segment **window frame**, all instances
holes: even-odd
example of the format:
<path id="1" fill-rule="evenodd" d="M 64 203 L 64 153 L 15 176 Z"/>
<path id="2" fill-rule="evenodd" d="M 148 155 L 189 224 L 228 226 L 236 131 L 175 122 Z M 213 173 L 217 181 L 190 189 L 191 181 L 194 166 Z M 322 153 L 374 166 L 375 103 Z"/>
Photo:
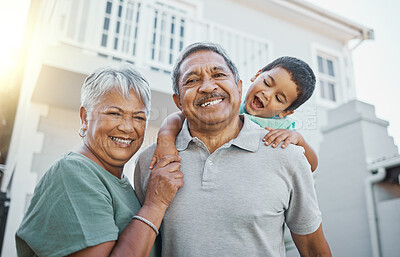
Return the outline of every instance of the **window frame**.
<path id="1" fill-rule="evenodd" d="M 312 63 L 314 72 L 316 76 L 316 83 L 315 94 L 317 95 L 316 99 L 318 104 L 330 108 L 334 108 L 345 102 L 345 91 L 344 87 L 346 84 L 344 60 L 343 54 L 338 51 L 332 49 L 322 45 L 313 43 L 312 46 Z M 326 83 L 330 82 L 334 84 L 334 96 L 335 100 L 332 100 L 327 97 L 322 97 L 322 92 L 321 83 L 322 81 Z M 318 57 L 322 57 L 325 62 L 324 67 L 327 69 L 326 60 L 331 60 L 333 64 L 333 69 L 334 75 L 332 76 L 327 73 L 320 72 L 319 68 L 319 64 Z M 328 89 L 327 84 L 324 88 Z M 325 94 L 329 94 L 327 91 Z"/>

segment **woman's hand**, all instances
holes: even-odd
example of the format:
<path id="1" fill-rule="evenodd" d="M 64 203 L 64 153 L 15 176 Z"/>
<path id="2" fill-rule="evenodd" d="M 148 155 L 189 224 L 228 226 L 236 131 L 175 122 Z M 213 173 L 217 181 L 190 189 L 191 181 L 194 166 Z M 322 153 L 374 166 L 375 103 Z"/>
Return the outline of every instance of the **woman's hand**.
<path id="1" fill-rule="evenodd" d="M 182 158 L 178 155 L 168 155 L 161 158 L 151 172 L 148 182 L 145 199 L 144 205 L 157 207 L 166 210 L 179 189 L 184 185 L 183 174 L 180 170 L 181 165 L 179 161 Z"/>
<path id="2" fill-rule="evenodd" d="M 153 169 L 156 164 L 164 157 L 170 155 L 178 155 L 178 153 L 177 149 L 175 145 L 175 137 L 171 137 L 173 138 L 159 136 L 158 140 L 157 141 L 157 145 L 152 158 L 149 169 Z"/>

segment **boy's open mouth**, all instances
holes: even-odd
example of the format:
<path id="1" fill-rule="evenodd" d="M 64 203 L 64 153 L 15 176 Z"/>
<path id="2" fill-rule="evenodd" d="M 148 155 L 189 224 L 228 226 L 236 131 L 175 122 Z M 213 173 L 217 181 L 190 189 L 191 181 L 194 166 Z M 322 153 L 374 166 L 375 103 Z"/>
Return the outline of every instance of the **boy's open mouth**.
<path id="1" fill-rule="evenodd" d="M 264 108 L 264 104 L 263 103 L 259 97 L 255 96 L 252 103 L 253 106 L 258 109 L 260 108 Z"/>

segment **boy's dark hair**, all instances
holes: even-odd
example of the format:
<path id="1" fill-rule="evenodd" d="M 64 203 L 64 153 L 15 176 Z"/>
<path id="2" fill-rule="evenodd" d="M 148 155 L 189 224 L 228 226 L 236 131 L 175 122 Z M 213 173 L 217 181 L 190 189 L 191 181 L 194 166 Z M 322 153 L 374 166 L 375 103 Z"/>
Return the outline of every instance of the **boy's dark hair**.
<path id="1" fill-rule="evenodd" d="M 284 56 L 275 60 L 267 65 L 261 69 L 261 73 L 267 71 L 274 69 L 272 68 L 280 67 L 286 70 L 290 75 L 292 80 L 297 86 L 297 92 L 298 94 L 296 100 L 288 107 L 284 110 L 295 110 L 310 98 L 315 88 L 316 80 L 314 73 L 310 67 L 307 63 L 297 58 L 288 56 Z"/>

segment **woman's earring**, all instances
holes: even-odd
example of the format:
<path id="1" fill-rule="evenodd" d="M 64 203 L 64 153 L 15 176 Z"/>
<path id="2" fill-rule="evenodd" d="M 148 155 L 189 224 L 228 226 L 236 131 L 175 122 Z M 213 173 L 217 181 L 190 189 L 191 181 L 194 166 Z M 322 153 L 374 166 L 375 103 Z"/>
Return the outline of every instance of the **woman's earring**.
<path id="1" fill-rule="evenodd" d="M 85 137 L 87 133 L 86 126 L 82 126 L 79 130 L 79 136 L 83 138 L 84 137 Z"/>

